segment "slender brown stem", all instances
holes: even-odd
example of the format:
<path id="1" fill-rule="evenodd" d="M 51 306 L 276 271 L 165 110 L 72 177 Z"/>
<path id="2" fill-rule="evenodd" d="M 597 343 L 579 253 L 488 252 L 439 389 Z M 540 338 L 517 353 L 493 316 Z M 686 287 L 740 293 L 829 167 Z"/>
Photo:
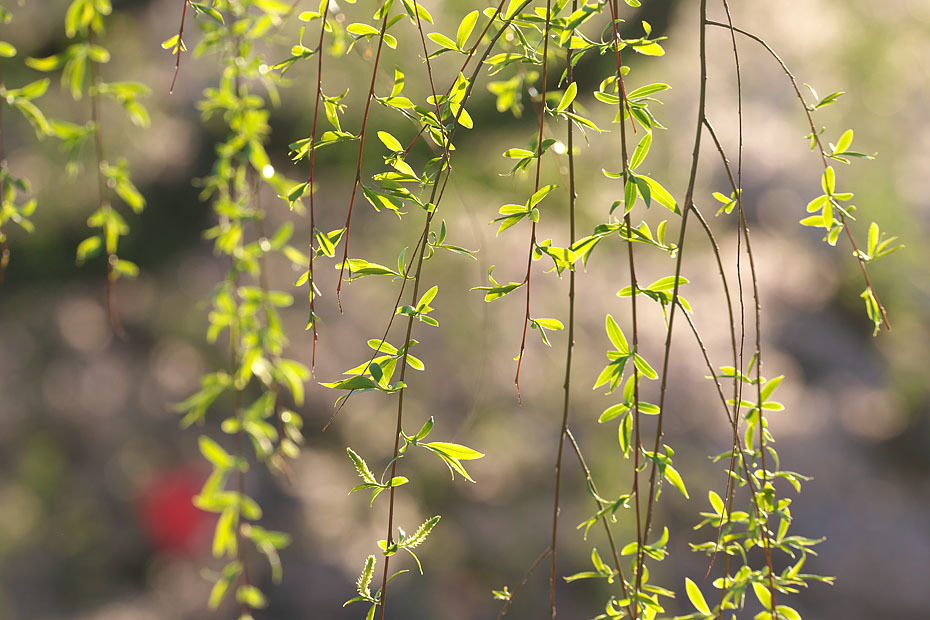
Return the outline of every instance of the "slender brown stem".
<path id="1" fill-rule="evenodd" d="M 612 30 L 619 98 L 620 140 L 622 167 L 622 178 L 625 189 L 630 177 L 625 116 L 629 109 L 622 75 L 621 38 L 618 28 L 619 13 L 617 0 L 613 0 L 609 4 L 611 12 Z M 634 501 L 638 549 L 642 549 L 645 543 L 645 533 L 642 522 L 641 499 L 639 480 L 640 460 L 642 449 L 639 385 L 640 375 L 638 368 L 634 364 L 633 373 L 633 430 L 635 443 L 633 469 L 632 494 Z M 630 285 L 633 292 L 631 296 L 632 350 L 637 352 L 639 341 L 637 292 L 638 288 L 635 266 L 635 255 L 632 240 L 627 245 Z M 634 594 L 631 606 L 632 618 L 636 620 L 639 616 L 638 596 L 641 588 L 643 564 L 640 551 L 636 562 Z M 627 239 L 632 239 L 632 225 L 628 210 L 625 206 L 624 224 Z"/>
<path id="2" fill-rule="evenodd" d="M 322 65 L 324 36 L 330 0 L 327 0 L 324 4 L 321 20 L 320 34 L 316 50 L 317 58 L 317 75 L 314 110 L 311 138 L 310 163 L 310 170 L 307 182 L 309 192 L 310 218 L 308 281 L 308 292 L 310 309 L 309 324 L 312 328 L 313 337 L 311 363 L 311 373 L 315 371 L 315 363 L 318 338 L 318 331 L 315 310 L 315 299 L 316 295 L 313 266 L 315 257 L 314 238 L 316 230 L 315 219 L 314 188 L 315 160 L 318 117 L 319 108 L 322 97 Z"/>
<path id="3" fill-rule="evenodd" d="M 748 223 L 738 200 L 737 205 L 739 212 L 741 229 L 746 243 L 746 251 L 749 259 L 755 306 L 755 333 L 756 341 L 755 364 L 757 391 L 757 408 L 759 416 L 760 454 L 762 469 L 762 483 L 763 489 L 767 483 L 767 472 L 764 437 L 765 433 L 761 393 L 762 388 L 761 373 L 762 358 L 761 351 L 761 305 L 758 288 L 758 281 L 755 268 L 754 256 L 751 246 Z M 759 516 L 768 571 L 768 579 L 774 614 L 775 592 L 770 535 L 767 524 L 767 513 L 760 504 L 757 496 L 753 493 L 753 501 Z M 705 117 L 704 122 L 722 160 L 730 183 L 735 189 L 735 181 L 723 148 L 709 121 Z M 747 470 L 747 480 L 751 480 L 751 472 Z M 742 373 L 741 367 L 738 372 Z"/>
<path id="4" fill-rule="evenodd" d="M 743 140 L 742 90 L 741 70 L 737 43 L 729 4 L 727 0 L 722 1 L 730 31 L 734 62 L 734 68 L 737 85 L 737 113 L 738 135 L 737 170 L 735 184 L 729 171 L 734 196 L 738 206 L 738 211 L 742 211 L 742 164 Z M 740 446 L 738 432 L 740 408 L 743 384 L 738 373 L 734 371 L 733 438 L 730 461 L 727 472 L 726 499 L 727 526 L 730 521 L 735 494 L 734 470 L 736 463 L 736 452 Z M 746 333 L 745 322 L 745 301 L 742 276 L 742 261 L 741 235 L 736 235 L 736 272 L 740 313 L 740 337 L 738 354 L 734 347 L 734 369 L 740 371 L 743 367 L 745 337 Z M 708 568 L 708 577 L 712 568 L 725 522 L 721 520 L 717 536 L 715 551 Z M 724 555 L 724 582 L 729 576 L 729 554 Z M 725 597 L 728 589 L 724 586 L 721 590 L 721 602 Z M 732 311 L 730 317 L 731 336 L 734 330 Z M 702 223 L 710 235 L 709 229 L 701 216 Z"/>
<path id="5" fill-rule="evenodd" d="M 467 88 L 459 108 L 455 114 L 450 129 L 446 130 L 442 123 L 441 105 L 436 93 L 422 25 L 418 11 L 414 10 L 424 52 L 429 82 L 436 108 L 434 114 L 442 127 L 443 139 L 443 148 L 442 163 L 432 184 L 431 194 L 429 202 L 435 205 L 434 209 L 427 213 L 423 231 L 418 242 L 419 251 L 416 260 L 416 271 L 414 277 L 414 287 L 411 298 L 411 305 L 415 305 L 417 301 L 425 252 L 432 220 L 437 211 L 442 192 L 451 172 L 450 157 L 451 136 L 468 100 L 480 67 L 480 63 Z M 391 464 L 391 480 L 396 474 L 402 430 L 404 398 L 407 388 L 401 388 L 399 395 L 393 457 Z M 401 362 L 399 380 L 403 384 L 406 373 L 414 316 L 408 318 Z M 379 605 L 379 619 L 383 620 L 385 612 L 390 556 L 385 556 Z M 393 542 L 393 525 L 395 506 L 395 487 L 391 486 L 389 497 L 387 543 L 389 547 Z M 446 174 L 437 199 L 438 179 L 445 169 Z M 404 282 L 401 288 L 401 296 L 413 261 L 404 273 Z M 485 58 L 496 41 L 495 37 L 485 54 Z M 450 86 L 448 93 L 454 87 Z M 388 328 L 393 321 L 393 315 Z"/>
<path id="6" fill-rule="evenodd" d="M 706 347 L 691 317 L 687 312 L 683 310 L 683 314 L 690 327 L 692 332 L 705 360 L 705 364 L 712 375 L 718 395 L 728 419 L 732 424 L 734 420 L 731 416 L 722 388 L 716 375 Z M 746 460 L 745 452 L 742 447 L 742 443 L 737 438 L 737 451 L 744 470 L 747 474 L 746 479 L 753 503 L 757 497 L 757 489 L 749 473 L 751 469 L 750 465 Z M 726 523 L 729 523 L 729 514 L 728 516 Z M 735 470 L 731 464 L 731 470 Z M 682 302 L 677 301 L 678 305 Z"/>
<path id="7" fill-rule="evenodd" d="M 696 128 L 689 179 L 683 206 L 682 222 L 679 239 L 672 294 L 672 300 L 677 301 L 680 281 L 684 244 L 688 218 L 692 205 L 700 152 L 701 138 L 704 125 L 705 114 L 707 73 L 706 58 L 706 22 L 707 4 L 706 0 L 701 0 L 699 8 L 700 29 L 699 46 L 700 80 Z M 669 320 L 664 350 L 658 419 L 653 454 L 658 455 L 663 435 L 663 424 L 666 413 L 665 402 L 667 391 L 674 321 L 678 304 L 673 303 L 669 312 Z M 655 457 L 650 468 L 649 491 L 643 535 L 647 539 L 653 521 L 654 505 L 659 483 L 658 476 L 658 463 Z M 638 555 L 638 567 L 644 560 L 644 552 L 641 543 Z"/>
<path id="8" fill-rule="evenodd" d="M 6 183 L 7 167 L 2 112 L 4 107 L 0 105 L 0 201 L 5 200 L 6 194 Z M 10 251 L 3 224 L 0 222 L 0 286 L 4 281 L 7 267 L 10 260 Z M 3 63 L 0 61 L 0 89 L 5 89 L 3 82 Z"/>
<path id="9" fill-rule="evenodd" d="M 251 585 L 246 540 L 242 530 L 244 524 L 241 510 L 244 493 L 244 472 L 237 467 L 236 472 L 236 488 L 239 499 L 239 521 L 236 525 L 235 531 L 237 560 L 240 562 L 241 568 L 239 579 L 239 584 L 243 586 Z M 234 393 L 234 417 L 241 422 L 235 436 L 235 447 L 236 455 L 244 460 L 246 456 L 243 447 L 243 437 L 242 422 L 244 414 L 241 404 L 241 391 L 237 389 Z M 231 346 L 234 357 L 233 366 L 234 371 L 238 368 L 239 360 L 238 348 L 231 336 Z M 250 608 L 245 601 L 240 601 L 240 614 L 245 615 L 249 614 Z"/>
<path id="10" fill-rule="evenodd" d="M 551 548 L 552 550 L 550 580 L 550 616 L 553 620 L 556 615 L 556 603 L 555 588 L 557 576 L 557 539 L 560 504 L 561 479 L 564 442 L 568 429 L 568 420 L 570 405 L 571 374 L 574 348 L 575 306 L 575 271 L 572 267 L 569 272 L 569 311 L 563 391 L 564 395 L 562 418 L 559 436 L 556 466 Z M 567 149 L 569 168 L 569 248 L 574 244 L 576 235 L 575 222 L 576 195 L 573 122 L 569 120 L 567 124 Z M 566 67 L 567 84 L 572 85 L 574 81 L 572 57 L 572 48 L 567 50 Z M 572 11 L 577 11 L 577 0 L 573 0 Z M 573 101 L 568 108 L 569 114 L 574 112 Z"/>
<path id="11" fill-rule="evenodd" d="M 516 596 L 526 584 L 531 576 L 546 557 L 550 554 L 552 550 L 551 548 L 547 548 L 536 558 L 522 579 L 514 589 L 509 598 L 502 607 L 496 619 L 500 620 L 506 615 Z"/>
<path id="12" fill-rule="evenodd" d="M 183 4 L 182 15 L 178 34 L 176 66 L 169 91 L 169 94 L 172 94 L 179 74 L 181 57 L 184 48 L 183 41 L 183 37 L 187 8 L 190 0 L 182 0 Z"/>
<path id="13" fill-rule="evenodd" d="M 517 14 L 533 0 L 524 0 L 522 4 L 513 11 L 512 16 L 504 21 L 504 26 L 493 36 L 472 73 L 461 102 L 459 111 L 456 115 L 448 136 L 450 143 L 455 132 L 455 127 L 459 117 L 464 109 L 483 64 L 510 23 Z M 381 340 L 385 341 L 396 316 L 396 311 L 400 304 L 409 274 L 421 244 L 426 243 L 428 230 L 425 228 L 418 241 L 405 272 L 397 298 L 386 328 Z M 439 169 L 447 171 L 437 199 L 434 188 L 433 194 L 429 202 L 434 205 L 433 215 L 438 212 L 442 196 L 451 171 L 451 153 L 447 150 Z M 355 391 L 351 390 L 346 396 L 323 428 L 323 432 L 327 429 Z M 496 19 L 503 5 L 503 1 L 498 5 L 497 12 L 491 17 L 491 22 Z M 380 351 L 375 351 L 369 360 L 369 365 Z M 472 49 L 472 54 L 480 42 L 480 38 Z M 450 93 L 453 86 L 446 90 L 446 97 Z"/>
<path id="14" fill-rule="evenodd" d="M 627 583 L 624 577 L 622 564 L 615 540 L 608 521 L 606 513 L 601 518 L 612 554 L 617 571 L 624 599 L 629 599 Z M 589 468 L 582 454 L 580 447 L 570 429 L 567 428 L 565 433 L 572 445 L 586 478 L 587 483 L 590 489 L 599 512 L 605 505 L 600 501 L 598 492 Z M 628 608 L 631 619 L 634 615 L 633 608 L 633 602 L 632 599 Z"/>
<path id="15" fill-rule="evenodd" d="M 91 74 L 90 105 L 90 112 L 93 128 L 97 184 L 98 184 L 98 198 L 101 209 L 107 210 L 112 209 L 109 196 L 109 191 L 103 169 L 106 162 L 100 123 L 99 104 L 99 95 L 98 91 L 101 83 L 97 63 L 89 62 Z M 107 249 L 107 270 L 106 303 L 108 319 L 114 333 L 120 338 L 124 339 L 126 335 L 120 321 L 115 301 L 115 283 L 117 276 L 114 267 L 118 260 L 118 256 Z M 92 28 L 89 32 L 89 44 L 96 45 L 96 34 Z"/>
<path id="16" fill-rule="evenodd" d="M 547 86 L 548 52 L 549 37 L 551 22 L 551 0 L 547 0 L 545 25 L 543 35 L 543 47 L 541 104 L 536 157 L 537 161 L 535 177 L 534 192 L 539 191 L 541 164 L 545 121 Z M 525 348 L 527 331 L 531 317 L 530 305 L 531 297 L 531 280 L 533 256 L 536 245 L 536 221 L 532 222 L 527 262 L 527 268 L 524 280 L 526 287 L 526 300 L 524 320 L 521 342 L 514 382 L 516 387 L 518 404 L 522 402 L 519 379 Z"/>
<path id="17" fill-rule="evenodd" d="M 374 89 L 384 41 L 384 37 L 387 25 L 389 12 L 385 3 L 382 7 L 383 16 L 378 39 L 377 51 L 375 59 L 359 137 L 359 147 L 355 177 L 343 233 L 344 239 L 344 253 L 336 291 L 338 308 L 342 311 L 341 298 L 341 291 L 345 269 L 348 259 L 351 219 L 353 211 L 354 203 L 361 177 L 362 162 L 366 132 L 371 103 L 374 96 Z"/>
<path id="18" fill-rule="evenodd" d="M 711 245 L 717 264 L 727 305 L 734 371 L 741 368 L 739 362 L 740 356 L 737 349 L 734 318 L 732 301 L 719 246 L 710 227 L 696 205 L 692 205 L 693 212 L 700 222 Z M 727 416 L 733 430 L 732 447 L 730 462 L 727 469 L 725 496 L 727 500 L 726 510 L 727 514 L 726 524 L 729 523 L 735 489 L 734 479 L 736 452 L 740 445 L 738 432 L 739 422 L 740 387 L 739 374 L 734 372 L 734 403 L 732 413 L 727 409 Z M 725 522 L 721 521 L 717 534 L 717 542 L 705 578 L 710 574 L 718 551 L 722 532 Z M 729 575 L 729 556 L 725 554 L 725 574 Z M 716 381 L 716 371 L 711 367 L 711 374 Z M 726 595 L 725 587 L 721 592 L 721 597 Z M 690 324 L 692 319 L 686 315 Z"/>
<path id="19" fill-rule="evenodd" d="M 830 167 L 827 161 L 827 154 L 823 147 L 819 133 L 813 120 L 812 111 L 806 102 L 795 77 L 781 58 L 765 40 L 754 34 L 731 25 L 711 20 L 706 20 L 707 25 L 725 28 L 754 40 L 762 46 L 778 63 L 790 81 L 805 113 L 811 132 L 811 138 L 817 146 L 824 168 Z M 839 217 L 858 262 L 866 287 L 871 293 L 879 309 L 884 326 L 890 330 L 891 326 L 885 309 L 871 283 L 864 259 L 862 258 L 846 221 L 845 215 L 839 212 Z"/>

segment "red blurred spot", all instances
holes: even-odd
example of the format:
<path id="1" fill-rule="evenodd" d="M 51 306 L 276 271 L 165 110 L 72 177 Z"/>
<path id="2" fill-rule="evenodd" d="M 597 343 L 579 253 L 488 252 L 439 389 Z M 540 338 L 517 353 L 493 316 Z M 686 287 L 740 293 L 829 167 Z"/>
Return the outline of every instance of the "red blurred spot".
<path id="1" fill-rule="evenodd" d="M 204 527 L 209 516 L 192 505 L 192 498 L 199 492 L 203 479 L 190 469 L 178 469 L 170 471 L 157 473 L 143 490 L 138 499 L 138 505 L 141 525 L 151 543 L 160 553 L 174 553 L 191 554 L 196 552 L 203 540 Z"/>

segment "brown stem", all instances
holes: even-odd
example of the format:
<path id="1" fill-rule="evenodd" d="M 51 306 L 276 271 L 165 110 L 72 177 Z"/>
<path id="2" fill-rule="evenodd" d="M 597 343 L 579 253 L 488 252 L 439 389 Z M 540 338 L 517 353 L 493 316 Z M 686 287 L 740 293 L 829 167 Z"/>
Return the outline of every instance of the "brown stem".
<path id="1" fill-rule="evenodd" d="M 90 113 L 94 131 L 94 141 L 97 185 L 98 183 L 98 198 L 101 209 L 107 210 L 112 208 L 109 197 L 109 190 L 102 168 L 106 161 L 99 119 L 99 96 L 98 91 L 101 83 L 98 69 L 96 63 L 92 61 L 90 65 L 91 76 L 90 103 Z M 117 277 L 114 266 L 118 260 L 117 254 L 107 251 L 107 270 L 106 301 L 107 313 L 111 329 L 121 340 L 127 337 L 121 324 L 115 302 L 115 282 Z M 91 29 L 89 33 L 89 44 L 96 45 L 96 33 Z"/>
<path id="2" fill-rule="evenodd" d="M 536 558 L 518 585 L 514 589 L 509 599 L 503 605 L 496 619 L 500 620 L 506 615 L 516 596 L 529 580 L 533 573 L 552 550 L 551 548 L 547 548 Z"/>
<path id="3" fill-rule="evenodd" d="M 617 571 L 624 599 L 629 599 L 628 587 L 623 573 L 622 564 L 613 534 L 610 528 L 608 518 L 604 514 L 602 521 Z M 586 480 L 594 497 L 594 500 L 599 512 L 605 505 L 598 499 L 599 494 L 590 471 L 582 454 L 580 447 L 569 429 L 566 429 L 566 436 L 570 441 L 578 458 L 581 467 L 585 474 Z M 632 599 L 628 608 L 631 619 L 634 616 Z"/>
<path id="4" fill-rule="evenodd" d="M 189 0 L 182 0 L 183 4 L 182 15 L 178 35 L 178 43 L 176 63 L 174 74 L 168 94 L 172 94 L 179 74 L 181 56 L 183 49 L 183 35 L 186 17 L 186 13 L 189 2 Z"/>
<path id="5" fill-rule="evenodd" d="M 344 229 L 344 254 L 336 291 L 338 308 L 342 313 L 341 292 L 345 268 L 348 258 L 351 218 L 353 212 L 354 202 L 360 182 L 365 139 L 371 103 L 374 96 L 374 89 L 383 46 L 389 11 L 386 5 L 382 5 L 383 16 L 379 34 L 377 50 L 362 122 L 359 138 L 359 147 L 355 177 Z"/>
<path id="6" fill-rule="evenodd" d="M 3 106 L 0 106 L 0 201 L 5 200 L 6 194 L 6 181 L 7 167 L 2 114 Z M 3 224 L 0 222 L 0 286 L 4 281 L 6 270 L 10 260 L 10 251 Z M 3 65 L 0 61 L 0 89 L 5 89 L 3 82 Z"/>
<path id="7" fill-rule="evenodd" d="M 734 369 L 741 368 L 740 362 L 741 356 L 737 350 L 733 305 L 719 247 L 711 229 L 696 205 L 691 208 L 701 224 L 710 243 L 717 263 L 727 305 Z M 732 413 L 727 409 L 727 416 L 733 430 L 732 451 L 727 471 L 725 496 L 727 500 L 726 510 L 727 514 L 727 525 L 729 522 L 735 488 L 734 479 L 736 452 L 740 446 L 738 430 L 739 422 L 739 408 L 741 385 L 738 374 L 734 373 L 734 403 Z M 717 533 L 717 542 L 705 578 L 710 574 L 718 551 L 724 522 L 722 520 Z M 725 574 L 729 575 L 729 556 L 725 554 Z M 716 382 L 716 371 L 711 367 L 711 374 Z M 725 587 L 721 592 L 721 597 L 725 596 L 726 592 Z M 686 315 L 690 324 L 692 319 Z M 695 335 L 699 337 L 692 325 Z"/>
<path id="8" fill-rule="evenodd" d="M 560 499 L 562 464 L 564 442 L 568 429 L 568 421 L 570 402 L 571 375 L 574 345 L 575 295 L 575 272 L 573 266 L 569 273 L 569 312 L 565 367 L 563 389 L 564 396 L 562 418 L 558 444 L 558 451 L 556 463 L 555 486 L 552 524 L 550 588 L 550 617 L 554 620 L 556 613 L 555 587 L 557 575 L 557 537 L 560 508 Z M 575 228 L 575 215 L 576 199 L 573 121 L 567 122 L 567 146 L 569 169 L 569 248 L 574 244 L 576 235 Z M 574 82 L 572 56 L 572 49 L 568 48 L 566 62 L 567 82 L 570 86 Z M 573 0 L 572 11 L 577 11 L 577 0 Z M 574 113 L 573 101 L 568 108 L 569 113 Z"/>
<path id="9" fill-rule="evenodd" d="M 459 111 L 451 125 L 452 128 L 448 135 L 449 142 L 454 135 L 456 124 L 474 87 L 475 82 L 484 62 L 490 54 L 499 39 L 505 31 L 506 27 L 521 10 L 533 0 L 524 0 L 522 4 L 514 11 L 512 16 L 506 20 L 504 25 L 492 38 L 482 55 L 472 74 L 462 100 Z M 426 242 L 428 232 L 425 228 L 415 248 L 410 262 L 405 270 L 399 293 L 382 339 L 386 339 L 395 318 L 413 262 L 421 244 Z M 438 212 L 442 196 L 451 171 L 451 153 L 446 149 L 444 159 L 440 166 L 440 170 L 446 169 L 446 175 L 439 193 L 439 197 L 434 200 L 435 194 L 435 188 L 429 202 L 436 206 L 432 214 Z M 321 430 L 325 431 L 329 427 L 355 390 L 351 390 Z M 503 5 L 503 0 L 491 20 L 495 20 Z M 376 351 L 371 357 L 368 363 L 372 362 L 380 351 Z M 446 92 L 446 97 L 450 93 L 453 85 Z"/>
<path id="10" fill-rule="evenodd" d="M 740 212 L 742 211 L 742 164 L 743 140 L 742 90 L 741 71 L 738 49 L 728 0 L 722 0 L 730 30 L 737 87 L 737 111 L 738 133 L 737 168 L 736 181 L 733 182 L 732 174 L 728 171 L 734 196 Z M 736 453 L 740 445 L 738 432 L 740 408 L 742 397 L 743 382 L 739 379 L 740 375 L 735 372 L 733 379 L 734 388 L 733 421 L 733 439 L 730 462 L 727 470 L 726 499 L 727 526 L 730 521 L 735 494 L 734 470 L 736 463 Z M 741 261 L 742 257 L 741 236 L 737 233 L 736 242 L 736 272 L 740 313 L 740 338 L 738 354 L 734 344 L 734 369 L 741 371 L 743 367 L 745 337 L 746 333 L 745 322 L 745 305 Z M 724 586 L 721 590 L 721 603 L 727 594 L 726 581 L 729 575 L 729 554 L 724 555 Z M 724 524 L 722 519 L 718 530 L 714 553 L 709 564 L 707 576 L 710 574 L 720 542 Z M 731 309 L 730 316 L 731 337 L 735 328 Z M 711 234 L 700 213 L 696 211 L 705 229 Z"/>
<path id="11" fill-rule="evenodd" d="M 545 25 L 543 35 L 543 51 L 541 105 L 536 155 L 537 163 L 535 177 L 534 193 L 539 191 L 542 149 L 545 121 L 547 87 L 548 47 L 551 20 L 551 0 L 547 0 Z M 519 380 L 526 343 L 527 329 L 531 318 L 530 309 L 531 279 L 533 256 L 536 245 L 536 222 L 532 221 L 526 272 L 524 279 L 526 287 L 526 300 L 524 322 L 516 372 L 514 381 L 516 388 L 518 400 L 518 404 L 522 403 Z M 556 549 L 552 549 L 553 557 Z"/>
<path id="12" fill-rule="evenodd" d="M 437 200 L 438 178 L 445 167 L 446 175 L 442 187 L 443 191 L 451 170 L 449 166 L 451 137 L 442 123 L 440 101 L 436 94 L 433 77 L 420 16 L 415 6 L 414 11 L 425 57 L 429 83 L 435 104 L 435 114 L 443 135 L 443 151 L 442 160 L 445 166 L 441 166 L 432 185 L 430 203 L 441 200 L 441 195 Z M 414 287 L 411 298 L 411 306 L 417 302 L 425 251 L 432 221 L 437 209 L 428 212 L 418 246 L 417 265 L 414 277 Z M 401 388 L 399 396 L 393 456 L 391 464 L 391 479 L 395 478 L 399 457 L 400 440 L 402 433 L 403 407 L 406 388 Z M 402 355 L 399 381 L 403 384 L 406 373 L 414 317 L 410 315 L 408 319 Z M 382 580 L 381 595 L 379 601 L 380 610 L 379 614 L 380 620 L 384 620 L 389 568 L 390 556 L 385 556 Z M 392 484 L 390 491 L 387 536 L 387 547 L 393 543 L 393 523 L 395 507 L 395 488 Z M 464 104 L 469 96 L 474 79 L 466 91 L 461 105 L 453 120 L 451 132 L 464 110 Z M 404 274 L 405 285 L 410 269 L 409 265 Z M 389 323 L 388 330 L 393 319 Z"/>
<path id="13" fill-rule="evenodd" d="M 699 54 L 700 72 L 699 100 L 697 108 L 697 118 L 690 174 L 683 207 L 682 223 L 679 238 L 672 297 L 673 302 L 677 301 L 683 255 L 683 248 L 688 218 L 692 205 L 700 152 L 701 139 L 705 116 L 707 70 L 706 63 L 706 24 L 707 0 L 701 0 L 699 8 L 700 22 Z M 665 414 L 665 401 L 667 390 L 672 339 L 677 303 L 673 303 L 669 313 L 669 320 L 664 351 L 658 420 L 654 446 L 654 455 L 658 454 L 663 434 L 663 425 Z M 654 504 L 659 482 L 657 478 L 658 469 L 657 460 L 653 460 L 650 470 L 649 485 L 649 497 L 647 505 L 643 541 L 648 537 L 654 513 Z M 641 544 L 639 549 L 637 563 L 639 567 L 644 560 L 644 552 Z"/>
<path id="14" fill-rule="evenodd" d="M 742 232 L 746 242 L 746 251 L 749 259 L 755 306 L 755 335 L 756 339 L 755 364 L 757 389 L 757 406 L 759 413 L 759 428 L 762 469 L 762 483 L 763 489 L 767 483 L 767 472 L 764 439 L 765 434 L 761 392 L 762 388 L 761 375 L 762 358 L 761 353 L 761 309 L 757 278 L 753 253 L 751 247 L 748 224 L 740 201 L 737 201 Z M 763 536 L 763 544 L 768 570 L 768 577 L 774 616 L 775 591 L 771 553 L 771 544 L 769 532 L 767 525 L 767 514 L 763 517 L 763 510 L 756 495 L 753 493 L 753 500 L 760 519 L 760 526 Z M 705 118 L 704 123 L 723 161 L 726 172 L 731 184 L 735 189 L 735 182 L 722 146 L 709 121 Z M 751 480 L 751 473 L 747 470 L 746 474 L 747 480 Z M 738 368 L 738 372 L 742 373 L 742 369 Z"/>
<path id="15" fill-rule="evenodd" d="M 318 56 L 316 89 L 313 120 L 311 136 L 310 170 L 307 182 L 309 191 L 310 215 L 310 228 L 308 278 L 308 292 L 310 308 L 309 322 L 312 327 L 313 334 L 311 364 L 311 373 L 315 372 L 315 363 L 318 333 L 314 302 L 316 297 L 313 267 L 315 256 L 314 240 L 315 230 L 314 180 L 315 168 L 315 149 L 319 108 L 322 97 L 322 63 L 325 28 L 330 1 L 328 0 L 324 4 L 319 39 L 316 50 Z"/>
<path id="16" fill-rule="evenodd" d="M 728 24 L 707 20 L 707 25 L 725 28 L 754 40 L 758 43 L 775 59 L 791 82 L 797 97 L 805 113 L 811 132 L 811 138 L 817 146 L 824 168 L 828 168 L 827 156 L 813 120 L 812 111 L 806 102 L 795 77 L 781 58 L 762 38 L 754 34 Z M 856 257 L 867 288 L 871 293 L 877 304 L 885 327 L 890 330 L 891 326 L 885 309 L 878 297 L 870 281 L 864 260 L 858 252 L 858 248 L 849 229 L 844 215 L 840 211 L 839 215 L 841 223 L 844 227 Z"/>
<path id="17" fill-rule="evenodd" d="M 629 109 L 622 75 L 621 38 L 618 28 L 618 1 L 614 0 L 610 3 L 613 43 L 615 53 L 616 77 L 618 83 L 622 171 L 624 190 L 629 179 L 629 166 L 625 117 Z M 634 503 L 638 549 L 642 549 L 645 543 L 645 532 L 643 528 L 639 482 L 640 460 L 642 449 L 639 386 L 640 374 L 638 369 L 634 364 L 633 373 L 633 415 L 635 448 L 634 454 L 632 492 Z M 632 241 L 628 241 L 627 248 L 631 291 L 632 350 L 637 351 L 639 342 L 637 297 L 638 285 L 635 268 L 635 254 Z M 639 609 L 638 596 L 641 588 L 643 563 L 640 550 L 635 568 L 634 593 L 631 604 L 632 620 L 638 619 Z M 630 213 L 625 209 L 624 222 L 627 239 L 633 239 Z"/>

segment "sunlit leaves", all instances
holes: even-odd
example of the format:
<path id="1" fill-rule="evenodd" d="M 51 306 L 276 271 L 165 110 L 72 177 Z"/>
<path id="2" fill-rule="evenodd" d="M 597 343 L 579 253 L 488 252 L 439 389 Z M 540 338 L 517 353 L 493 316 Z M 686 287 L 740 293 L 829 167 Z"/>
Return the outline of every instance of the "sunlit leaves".
<path id="1" fill-rule="evenodd" d="M 434 453 L 441 458 L 448 468 L 453 477 L 456 472 L 460 474 L 467 480 L 471 482 L 476 482 L 467 472 L 461 462 L 464 460 L 470 460 L 482 458 L 485 455 L 463 445 L 453 443 L 441 442 L 431 442 L 429 443 L 419 443 L 419 445 Z"/>
<path id="2" fill-rule="evenodd" d="M 597 578 L 602 578 L 612 584 L 617 571 L 608 566 L 601 558 L 596 548 L 592 549 L 591 560 L 594 570 L 577 573 L 569 576 L 565 576 L 564 580 L 569 583 L 580 579 Z"/>
<path id="3" fill-rule="evenodd" d="M 523 286 L 526 282 L 511 282 L 507 284 L 502 284 L 496 281 L 492 275 L 493 265 L 488 272 L 488 276 L 491 286 L 485 286 L 473 287 L 469 290 L 478 290 L 485 291 L 485 301 L 489 302 L 504 296 Z"/>
<path id="4" fill-rule="evenodd" d="M 699 588 L 690 578 L 686 578 L 685 582 L 686 586 L 686 592 L 689 600 L 697 611 L 707 616 L 711 616 L 711 612 L 704 597 Z"/>

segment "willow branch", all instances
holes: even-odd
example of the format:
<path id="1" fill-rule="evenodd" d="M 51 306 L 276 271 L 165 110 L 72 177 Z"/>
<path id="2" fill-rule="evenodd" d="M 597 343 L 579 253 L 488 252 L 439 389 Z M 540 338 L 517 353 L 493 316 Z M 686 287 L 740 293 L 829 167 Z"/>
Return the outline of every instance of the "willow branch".
<path id="1" fill-rule="evenodd" d="M 575 272 L 573 267 L 569 273 L 569 311 L 563 391 L 564 395 L 561 426 L 559 436 L 555 478 L 555 488 L 552 523 L 550 589 L 550 617 L 554 620 L 556 613 L 555 587 L 557 576 L 557 538 L 560 503 L 562 461 L 564 442 L 568 429 L 568 420 L 570 404 L 571 373 L 573 360 L 575 315 Z M 573 121 L 567 122 L 567 147 L 569 167 L 569 248 L 574 245 L 576 233 L 575 228 L 576 195 Z M 574 79 L 572 57 L 572 48 L 567 51 L 566 67 L 568 85 L 573 84 Z M 574 102 L 568 106 L 569 113 L 574 113 Z M 574 13 L 577 9 L 577 0 L 574 0 L 572 8 Z"/>
<path id="2" fill-rule="evenodd" d="M 730 29 L 759 43 L 778 63 L 790 81 L 797 97 L 803 108 L 811 130 L 811 138 L 815 143 L 820 154 L 824 169 L 828 168 L 827 155 L 812 117 L 812 111 L 806 102 L 795 77 L 782 59 L 764 39 L 752 33 L 736 27 L 707 19 L 707 25 Z M 867 288 L 871 293 L 877 304 L 885 326 L 890 330 L 891 326 L 885 309 L 871 283 L 865 261 L 861 255 L 847 223 L 844 213 L 839 212 L 839 217 L 858 263 Z"/>
<path id="3" fill-rule="evenodd" d="M 544 132 L 547 90 L 548 46 L 551 21 L 551 0 L 547 0 L 545 25 L 543 35 L 543 49 L 541 107 L 537 140 L 536 167 L 534 193 L 539 190 L 541 163 L 543 151 L 542 145 Z M 517 391 L 518 405 L 521 401 L 521 397 L 519 380 L 525 348 L 528 325 L 530 321 L 531 279 L 533 256 L 536 245 L 536 221 L 532 222 L 527 262 L 526 274 L 523 281 L 526 286 L 526 301 L 523 330 L 514 383 Z"/>
<path id="4" fill-rule="evenodd" d="M 383 12 L 382 22 L 379 33 L 377 50 L 375 59 L 359 137 L 359 147 L 355 177 L 344 228 L 344 253 L 336 291 L 337 295 L 337 304 L 341 313 L 342 309 L 341 300 L 341 291 L 345 268 L 348 258 L 351 219 L 353 211 L 354 203 L 361 177 L 362 162 L 366 132 L 371 103 L 374 96 L 374 89 L 384 41 L 384 37 L 387 26 L 389 12 L 387 3 L 380 8 Z"/>

